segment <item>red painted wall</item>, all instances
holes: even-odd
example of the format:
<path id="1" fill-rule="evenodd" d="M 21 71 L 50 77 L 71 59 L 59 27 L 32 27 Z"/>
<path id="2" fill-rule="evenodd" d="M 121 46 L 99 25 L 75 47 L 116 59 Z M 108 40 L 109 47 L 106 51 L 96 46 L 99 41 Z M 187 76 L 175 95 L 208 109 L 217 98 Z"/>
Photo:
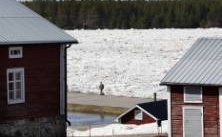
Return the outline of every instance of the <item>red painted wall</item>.
<path id="1" fill-rule="evenodd" d="M 17 59 L 8 59 L 8 46 L 1 46 L 0 49 L 0 121 L 28 118 L 46 116 L 51 116 L 59 114 L 60 88 L 60 45 L 50 44 L 46 45 L 29 45 L 23 46 L 23 58 Z M 7 102 L 7 79 L 6 72 L 7 68 L 12 68 L 16 67 L 24 67 L 25 79 L 25 103 L 8 105 Z"/>
<path id="2" fill-rule="evenodd" d="M 204 122 L 204 137 L 219 137 L 219 92 L 218 87 L 203 87 L 203 103 L 194 103 L 196 104 L 188 103 L 184 103 L 183 98 L 183 86 L 171 86 L 171 127 L 172 137 L 182 137 L 183 135 L 183 122 L 182 109 L 183 105 L 190 106 L 188 105 L 203 106 L 203 110 L 204 116 L 203 118 Z"/>
<path id="3" fill-rule="evenodd" d="M 121 118 L 121 123 L 124 124 L 138 124 L 136 125 L 151 123 L 156 122 L 155 119 L 154 119 L 145 113 L 143 111 L 143 120 L 135 120 L 134 117 L 134 111 L 139 108 L 135 108 L 137 109 L 134 109 L 125 115 Z"/>

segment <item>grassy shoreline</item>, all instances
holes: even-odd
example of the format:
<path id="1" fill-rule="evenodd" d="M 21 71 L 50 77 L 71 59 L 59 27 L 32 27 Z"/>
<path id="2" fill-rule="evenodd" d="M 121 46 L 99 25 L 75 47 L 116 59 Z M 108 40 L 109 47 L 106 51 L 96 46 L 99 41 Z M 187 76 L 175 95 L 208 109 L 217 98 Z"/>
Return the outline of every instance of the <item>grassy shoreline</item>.
<path id="1" fill-rule="evenodd" d="M 91 113 L 106 114 L 115 115 L 119 115 L 128 109 L 129 108 L 116 107 L 104 106 L 90 105 L 76 104 L 72 104 L 68 103 L 68 111 L 75 112 Z"/>

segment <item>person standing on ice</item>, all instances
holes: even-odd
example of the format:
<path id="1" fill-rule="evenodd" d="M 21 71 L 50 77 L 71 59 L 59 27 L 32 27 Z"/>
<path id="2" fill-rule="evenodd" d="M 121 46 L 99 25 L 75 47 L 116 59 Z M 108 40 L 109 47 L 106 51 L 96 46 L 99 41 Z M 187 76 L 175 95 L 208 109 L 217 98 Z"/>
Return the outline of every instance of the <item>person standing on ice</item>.
<path id="1" fill-rule="evenodd" d="M 104 87 L 104 85 L 101 81 L 99 87 L 100 91 L 100 95 L 104 95 L 103 91 Z"/>

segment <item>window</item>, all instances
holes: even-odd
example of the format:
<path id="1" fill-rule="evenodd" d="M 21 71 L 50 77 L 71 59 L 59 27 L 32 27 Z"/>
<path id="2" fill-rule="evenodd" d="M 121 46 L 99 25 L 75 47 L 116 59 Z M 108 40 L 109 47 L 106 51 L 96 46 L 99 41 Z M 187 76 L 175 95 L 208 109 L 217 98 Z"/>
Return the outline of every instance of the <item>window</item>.
<path id="1" fill-rule="evenodd" d="M 142 120 L 143 118 L 143 112 L 141 110 L 137 109 L 134 111 L 134 119 L 137 120 Z"/>
<path id="2" fill-rule="evenodd" d="M 25 98 L 24 81 L 24 68 L 9 68 L 11 69 L 7 69 L 7 87 L 8 95 L 7 93 L 8 97 L 8 104 L 23 103 L 25 102 Z"/>
<path id="3" fill-rule="evenodd" d="M 185 86 L 184 89 L 184 102 L 191 103 L 202 103 L 202 87 L 196 86 Z"/>
<path id="4" fill-rule="evenodd" d="M 23 48 L 21 47 L 10 47 L 9 50 L 9 58 L 22 58 L 23 54 Z"/>

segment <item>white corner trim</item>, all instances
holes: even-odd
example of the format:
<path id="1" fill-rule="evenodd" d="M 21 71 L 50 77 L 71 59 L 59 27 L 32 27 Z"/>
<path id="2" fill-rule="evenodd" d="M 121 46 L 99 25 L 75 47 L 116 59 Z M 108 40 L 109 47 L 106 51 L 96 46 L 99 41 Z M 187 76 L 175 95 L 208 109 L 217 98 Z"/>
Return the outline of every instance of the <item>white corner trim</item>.
<path id="1" fill-rule="evenodd" d="M 183 121 L 182 119 L 183 125 L 183 131 L 182 129 L 183 133 L 183 137 L 185 137 L 185 133 L 184 126 L 185 128 L 184 121 L 184 113 L 185 109 L 200 109 L 202 114 L 201 118 L 202 120 L 201 119 L 202 125 L 202 137 L 204 137 L 204 127 L 203 114 L 204 116 L 203 110 L 203 106 L 194 106 L 188 105 L 190 106 L 183 106 L 182 110 L 183 112 L 182 111 L 183 117 L 182 115 Z"/>
<path id="2" fill-rule="evenodd" d="M 220 137 L 222 137 L 222 87 L 219 87 L 219 118 L 220 132 Z"/>
<path id="3" fill-rule="evenodd" d="M 65 63 L 64 65 L 65 59 L 64 60 L 65 52 L 64 54 L 65 49 L 65 45 L 61 45 L 60 48 L 60 113 L 61 115 L 65 114 L 65 69 L 64 71 L 65 67 Z"/>
<path id="4" fill-rule="evenodd" d="M 169 86 L 167 86 L 167 97 L 168 95 L 167 99 L 168 97 L 167 106 L 168 114 L 167 112 L 168 118 L 168 137 L 171 137 L 172 136 L 171 131 L 172 130 L 171 127 L 171 87 Z"/>

